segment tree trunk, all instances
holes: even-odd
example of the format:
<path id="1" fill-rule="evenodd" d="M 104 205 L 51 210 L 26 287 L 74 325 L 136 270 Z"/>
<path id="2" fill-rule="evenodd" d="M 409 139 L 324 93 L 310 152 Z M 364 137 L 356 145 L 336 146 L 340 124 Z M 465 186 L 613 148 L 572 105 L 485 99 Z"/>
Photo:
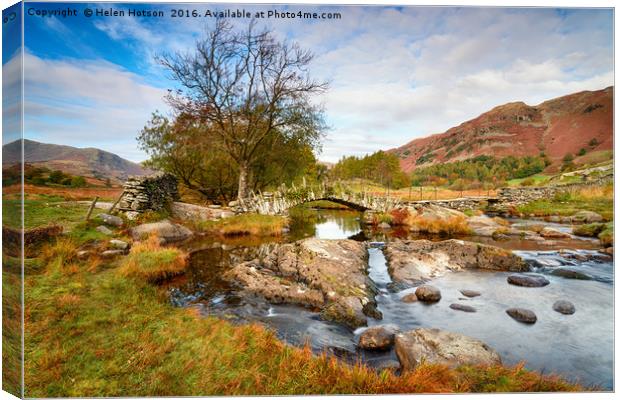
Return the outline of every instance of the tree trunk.
<path id="1" fill-rule="evenodd" d="M 248 191 L 249 181 L 249 165 L 246 161 L 239 164 L 239 174 L 238 195 L 238 199 L 246 199 L 249 195 Z"/>

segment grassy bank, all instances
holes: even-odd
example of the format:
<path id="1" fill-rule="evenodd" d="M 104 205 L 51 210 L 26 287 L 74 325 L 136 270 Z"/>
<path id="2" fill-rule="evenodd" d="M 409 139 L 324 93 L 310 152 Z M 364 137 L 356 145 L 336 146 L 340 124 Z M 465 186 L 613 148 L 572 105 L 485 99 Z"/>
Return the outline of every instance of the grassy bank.
<path id="1" fill-rule="evenodd" d="M 564 216 L 570 216 L 582 210 L 591 211 L 598 213 L 607 221 L 613 220 L 613 185 L 608 185 L 601 187 L 592 187 L 573 192 L 567 192 L 559 194 L 550 199 L 538 200 L 517 207 L 516 211 L 523 214 L 539 216 L 551 216 L 555 215 Z"/>
<path id="2" fill-rule="evenodd" d="M 42 226 L 53 223 L 62 226 L 67 230 L 72 228 L 84 220 L 88 209 L 87 205 L 71 202 L 65 202 L 62 198 L 54 197 L 47 200 L 24 200 L 24 207 L 25 219 L 24 221 L 26 229 Z M 21 212 L 20 200 L 12 200 L 4 198 L 3 201 L 3 224 L 8 226 L 17 227 L 20 225 Z M 94 209 L 91 218 L 92 218 L 104 211 L 100 209 Z"/>
<path id="3" fill-rule="evenodd" d="M 69 243 L 76 245 L 75 241 L 62 240 L 42 252 L 47 263 L 41 273 L 28 276 L 26 282 L 26 397 L 64 396 L 127 396 L 279 394 L 342 393 L 388 393 L 510 391 L 564 391 L 582 389 L 555 377 L 526 371 L 521 367 L 463 367 L 453 370 L 437 365 L 423 365 L 415 371 L 398 377 L 389 372 L 376 373 L 360 365 L 348 366 L 326 356 L 316 357 L 309 350 L 290 347 L 279 341 L 274 334 L 257 325 L 234 326 L 222 320 L 201 317 L 191 310 L 174 308 L 168 305 L 166 294 L 146 281 L 145 276 L 124 273 L 125 261 L 77 260 Z M 149 252 L 158 253 L 162 248 L 151 248 Z"/>

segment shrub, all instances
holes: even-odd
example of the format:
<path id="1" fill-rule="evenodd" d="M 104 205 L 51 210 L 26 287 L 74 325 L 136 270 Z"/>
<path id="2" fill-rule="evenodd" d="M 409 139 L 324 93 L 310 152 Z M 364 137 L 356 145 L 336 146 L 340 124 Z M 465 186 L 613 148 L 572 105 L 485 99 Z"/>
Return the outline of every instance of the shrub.
<path id="1" fill-rule="evenodd" d="M 585 148 L 581 148 L 577 154 L 578 156 L 582 156 L 586 154 L 586 150 Z"/>
<path id="2" fill-rule="evenodd" d="M 599 240 L 600 238 L 601 243 L 604 247 L 608 247 L 613 246 L 614 242 L 614 234 L 613 223 L 608 223 L 605 228 L 598 236 Z"/>
<path id="3" fill-rule="evenodd" d="M 118 271 L 122 276 L 136 278 L 143 280 L 150 283 L 158 283 L 175 276 L 183 273 L 187 264 L 187 253 L 177 248 L 169 247 L 161 247 L 158 236 L 151 236 L 148 240 L 137 243 L 131 249 L 130 253 L 122 260 L 121 265 Z"/>
<path id="4" fill-rule="evenodd" d="M 50 243 L 43 246 L 40 253 L 40 258 L 43 263 L 47 265 L 55 264 L 57 266 L 65 266 L 75 260 L 76 255 L 77 245 L 73 239 L 68 237 L 59 237 L 54 243 Z"/>
<path id="5" fill-rule="evenodd" d="M 535 184 L 535 180 L 534 179 L 530 177 L 523 180 L 520 184 L 520 186 L 531 186 Z"/>
<path id="6" fill-rule="evenodd" d="M 472 231 L 464 217 L 460 216 L 449 217 L 445 219 L 433 218 L 426 218 L 418 216 L 407 218 L 406 224 L 410 226 L 415 231 L 449 237 L 463 235 L 468 235 L 472 233 Z"/>
<path id="7" fill-rule="evenodd" d="M 391 220 L 391 224 L 394 225 L 403 225 L 405 224 L 407 219 L 410 215 L 407 209 L 405 208 L 401 208 L 399 209 L 395 209 L 390 212 Z"/>

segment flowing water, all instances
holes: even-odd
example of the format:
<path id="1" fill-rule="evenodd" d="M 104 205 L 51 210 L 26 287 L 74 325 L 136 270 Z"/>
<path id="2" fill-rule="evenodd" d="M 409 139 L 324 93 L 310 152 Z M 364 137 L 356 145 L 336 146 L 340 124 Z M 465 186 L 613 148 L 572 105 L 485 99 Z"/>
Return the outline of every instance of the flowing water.
<path id="1" fill-rule="evenodd" d="M 594 385 L 607 390 L 613 387 L 613 261 L 595 250 L 598 244 L 593 241 L 574 238 L 540 243 L 515 239 L 498 243 L 489 238 L 471 237 L 465 239 L 510 248 L 527 261 L 533 272 L 546 275 L 551 284 L 541 288 L 529 288 L 510 285 L 505 280 L 510 273 L 477 271 L 450 272 L 429 282 L 441 290 L 442 300 L 434 304 L 401 302 L 400 298 L 414 289 L 393 293 L 388 288 L 391 281 L 380 243 L 395 237 L 420 238 L 401 231 L 363 231 L 360 224 L 361 215 L 357 212 L 334 210 L 305 210 L 293 216 L 290 234 L 279 240 L 288 242 L 307 237 L 330 239 L 350 238 L 369 242 L 369 275 L 379 289 L 376 300 L 383 317 L 382 321 L 369 318 L 369 325 L 394 324 L 402 331 L 423 327 L 439 328 L 467 335 L 482 340 L 499 352 L 504 363 L 510 365 L 524 360 L 528 368 L 548 373 L 554 372 L 587 385 Z M 190 260 L 191 267 L 185 281 L 171 289 L 171 300 L 174 305 L 199 307 L 205 315 L 215 315 L 236 322 L 259 321 L 272 328 L 280 338 L 294 345 L 309 344 L 316 352 L 327 351 L 345 359 L 355 360 L 359 358 L 376 368 L 397 365 L 395 352 L 369 352 L 356 349 L 356 340 L 364 328 L 353 331 L 339 324 L 321 320 L 317 312 L 292 305 L 272 305 L 259 298 L 239 297 L 218 278 L 222 272 L 239 262 L 267 254 L 274 246 L 273 240 L 243 238 L 223 243 L 200 241 L 189 246 L 195 250 Z M 539 320 L 533 325 L 520 324 L 504 312 L 511 307 L 529 308 L 537 314 Z M 574 315 L 564 315 L 553 311 L 552 304 L 559 299 L 570 300 L 577 309 Z M 581 273 L 584 279 L 569 279 L 551 274 L 560 267 Z M 449 309 L 451 303 L 467 304 L 476 308 L 475 314 Z M 479 291 L 481 296 L 469 299 L 461 295 L 462 288 Z M 569 231 L 569 225 L 551 224 L 556 229 Z"/>

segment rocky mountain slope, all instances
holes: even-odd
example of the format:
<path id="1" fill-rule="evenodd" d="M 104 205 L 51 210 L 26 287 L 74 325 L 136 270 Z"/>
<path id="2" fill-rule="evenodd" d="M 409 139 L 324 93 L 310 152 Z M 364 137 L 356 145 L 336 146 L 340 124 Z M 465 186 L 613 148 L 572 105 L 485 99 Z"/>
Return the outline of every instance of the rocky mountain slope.
<path id="1" fill-rule="evenodd" d="M 78 148 L 69 146 L 43 143 L 30 140 L 24 140 L 24 161 L 29 164 L 37 166 L 44 166 L 53 170 L 57 169 L 69 174 L 102 179 L 110 178 L 114 182 L 124 181 L 130 175 L 143 175 L 149 171 L 136 163 L 129 161 L 109 152 L 94 148 Z M 20 141 L 14 141 L 3 146 L 3 166 L 19 163 Z"/>
<path id="2" fill-rule="evenodd" d="M 613 86 L 602 90 L 580 92 L 546 101 L 536 106 L 530 106 L 522 102 L 510 103 L 496 107 L 474 119 L 463 123 L 442 133 L 414 140 L 398 148 L 389 150 L 400 157 L 401 166 L 407 173 L 417 168 L 443 162 L 459 161 L 481 155 L 493 155 L 497 157 L 537 155 L 544 151 L 553 163 L 550 168 L 557 167 L 567 153 L 575 155 L 583 149 L 590 153 L 613 149 Z"/>

